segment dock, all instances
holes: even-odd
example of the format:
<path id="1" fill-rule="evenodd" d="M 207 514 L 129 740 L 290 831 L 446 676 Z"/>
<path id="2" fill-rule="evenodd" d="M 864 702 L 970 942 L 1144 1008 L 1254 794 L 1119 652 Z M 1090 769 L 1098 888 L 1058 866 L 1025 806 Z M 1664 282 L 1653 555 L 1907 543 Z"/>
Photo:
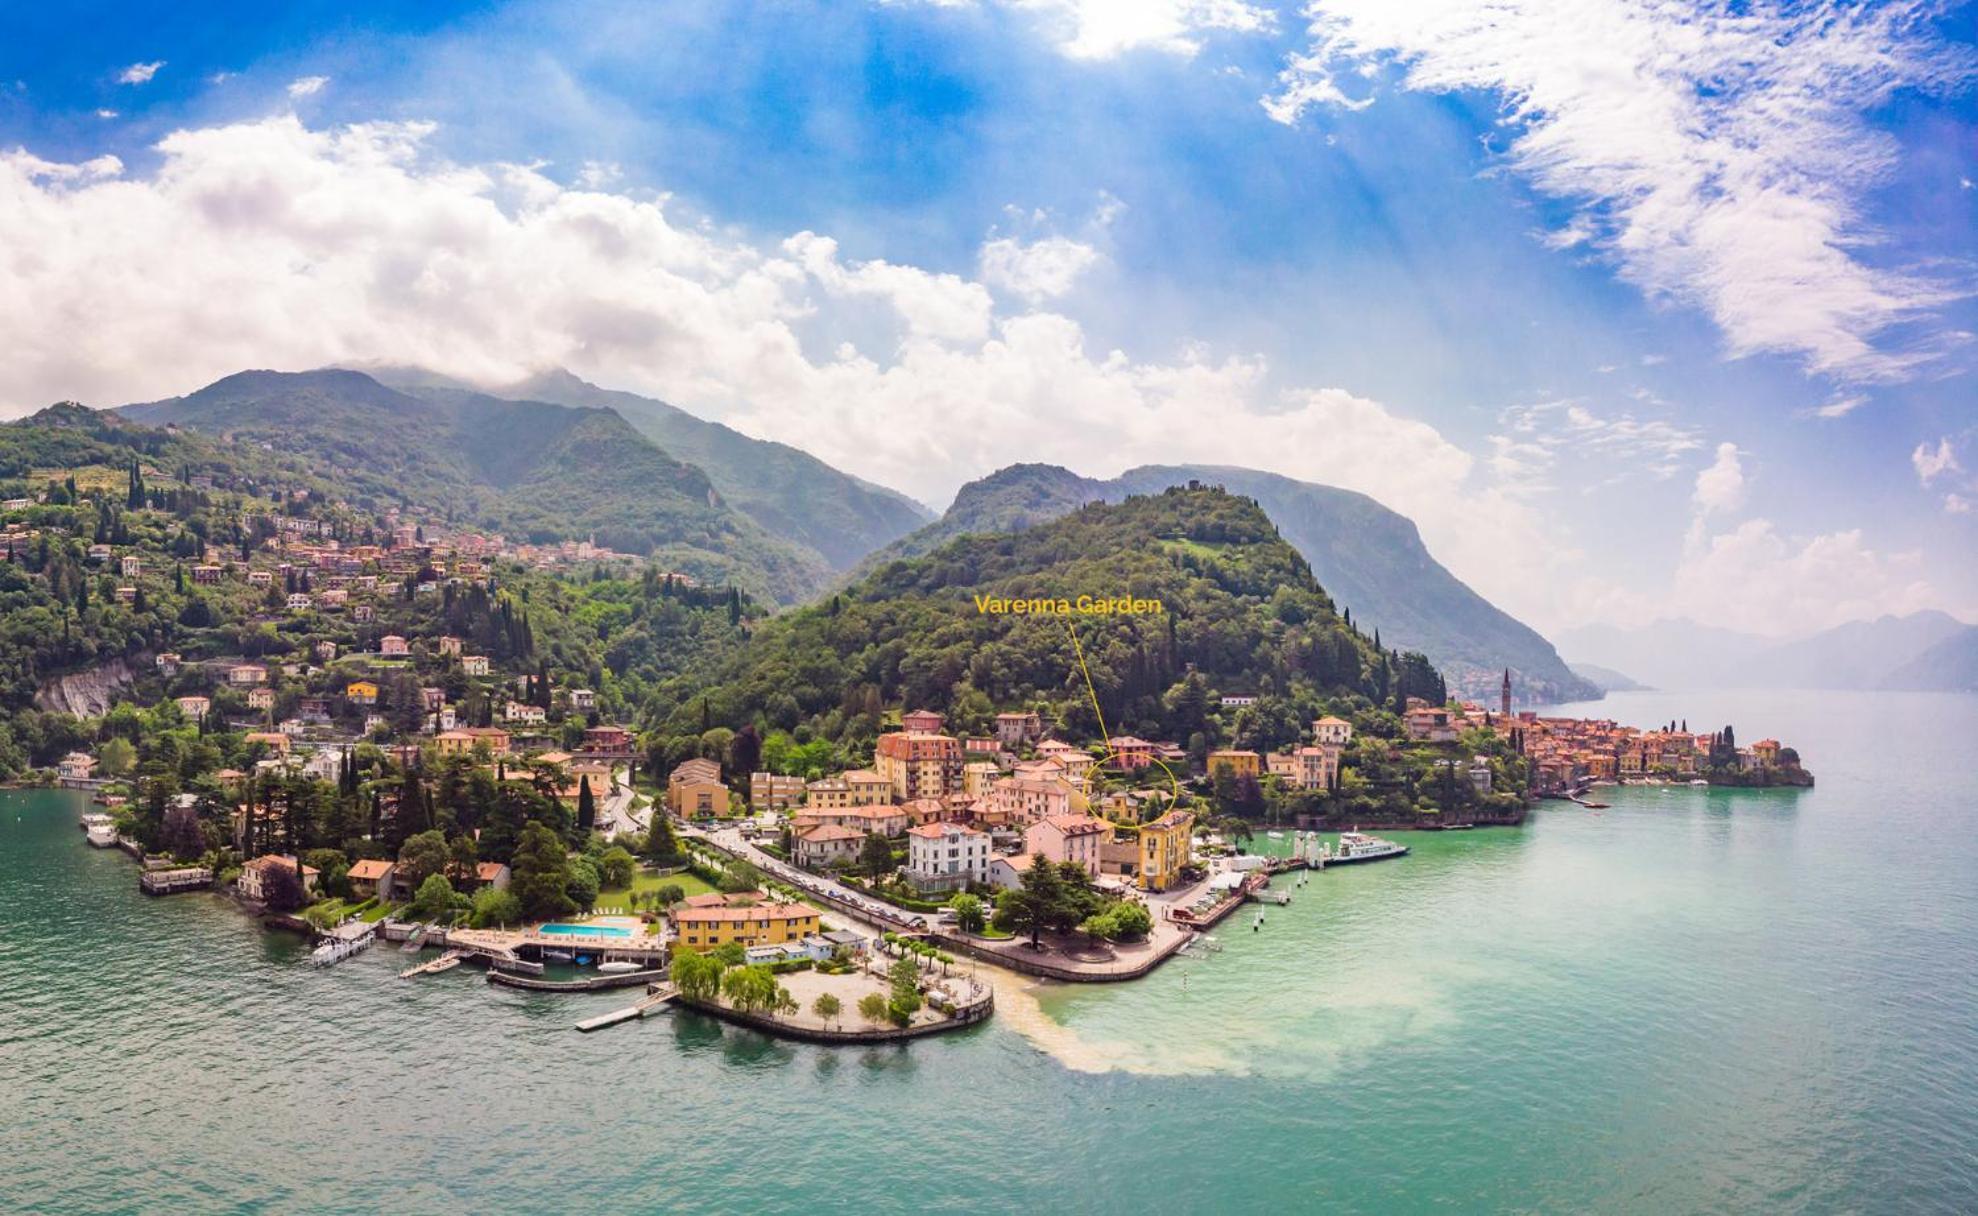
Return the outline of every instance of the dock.
<path id="1" fill-rule="evenodd" d="M 212 888 L 214 881 L 213 870 L 201 867 L 184 867 L 180 868 L 144 871 L 139 877 L 139 889 L 146 895 L 158 896 Z"/>
<path id="2" fill-rule="evenodd" d="M 565 993 L 609 990 L 620 988 L 651 985 L 666 980 L 669 973 L 662 969 L 649 969 L 621 974 L 603 975 L 583 979 L 567 980 L 552 980 L 512 973 L 504 969 L 497 968 L 489 970 L 487 977 L 489 983 L 528 991 Z"/>
<path id="3" fill-rule="evenodd" d="M 450 950 L 439 957 L 411 967 L 401 972 L 399 978 L 408 979 L 425 974 L 433 974 L 454 968 L 466 957 L 467 951 Z"/>
<path id="4" fill-rule="evenodd" d="M 678 992 L 668 983 L 654 983 L 649 986 L 647 996 L 633 1005 L 580 1021 L 574 1025 L 579 1032 L 588 1033 L 616 1024 L 645 1017 L 647 1013 L 673 1000 Z"/>

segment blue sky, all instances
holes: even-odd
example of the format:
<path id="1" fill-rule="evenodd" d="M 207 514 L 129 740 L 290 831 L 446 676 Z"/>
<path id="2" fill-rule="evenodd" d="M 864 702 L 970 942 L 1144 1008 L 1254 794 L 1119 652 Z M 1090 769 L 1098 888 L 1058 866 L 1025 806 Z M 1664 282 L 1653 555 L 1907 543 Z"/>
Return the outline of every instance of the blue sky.
<path id="1" fill-rule="evenodd" d="M 1452 0 L 1320 0 L 1311 13 L 1233 0 L 983 0 L 979 3 L 546 5 L 97 6 L 0 14 L 1 237 L 37 257 L 0 273 L 0 318 L 25 339 L 0 382 L 0 410 L 71 396 L 100 404 L 181 392 L 238 367 L 365 359 L 424 362 L 494 382 L 551 361 L 792 443 L 940 506 L 960 482 L 1015 459 L 1049 459 L 1099 475 L 1151 459 L 1239 462 L 1364 490 L 1417 519 L 1437 556 L 1488 595 L 1545 628 L 1676 614 L 1778 632 L 1931 605 L 1978 617 L 1970 289 L 1977 172 L 1971 9 L 1884 8 L 1817 26 L 1804 7 L 1672 10 L 1590 0 L 1563 22 L 1548 4 L 1510 4 L 1489 24 Z M 1895 46 L 1884 67 L 1860 67 L 1865 46 Z"/>

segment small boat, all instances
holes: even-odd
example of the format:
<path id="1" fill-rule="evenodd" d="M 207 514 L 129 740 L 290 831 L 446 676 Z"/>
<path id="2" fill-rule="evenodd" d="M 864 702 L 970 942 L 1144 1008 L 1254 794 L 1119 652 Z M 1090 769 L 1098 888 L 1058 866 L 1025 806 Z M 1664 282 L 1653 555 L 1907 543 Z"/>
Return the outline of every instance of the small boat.
<path id="1" fill-rule="evenodd" d="M 573 956 L 570 952 L 552 949 L 543 951 L 543 960 L 551 962 L 569 963 L 573 961 Z"/>
<path id="2" fill-rule="evenodd" d="M 1266 833 L 1268 839 L 1284 839 L 1284 832 L 1273 830 Z"/>
<path id="3" fill-rule="evenodd" d="M 575 963 L 580 966 L 587 966 L 591 964 L 592 960 L 592 956 L 585 954 L 578 954 L 575 958 Z"/>
<path id="4" fill-rule="evenodd" d="M 627 960 L 614 960 L 600 963 L 596 969 L 602 974 L 625 974 L 641 970 L 641 964 Z"/>
<path id="5" fill-rule="evenodd" d="M 1691 779 L 1688 784 L 1693 787 L 1706 787 L 1710 784 L 1707 779 Z"/>
<path id="6" fill-rule="evenodd" d="M 434 974 L 452 969 L 460 965 L 461 957 L 449 955 L 436 960 L 427 966 L 426 970 L 427 974 Z"/>

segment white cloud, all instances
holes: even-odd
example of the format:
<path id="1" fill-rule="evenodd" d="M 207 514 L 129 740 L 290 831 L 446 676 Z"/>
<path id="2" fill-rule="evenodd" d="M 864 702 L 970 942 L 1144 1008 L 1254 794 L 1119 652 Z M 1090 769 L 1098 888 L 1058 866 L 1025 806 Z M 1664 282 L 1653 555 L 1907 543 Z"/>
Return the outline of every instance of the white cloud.
<path id="1" fill-rule="evenodd" d="M 1694 486 L 1693 501 L 1700 515 L 1735 512 L 1744 502 L 1745 480 L 1739 449 L 1734 443 L 1724 442 L 1718 445 L 1713 463 L 1698 473 Z"/>
<path id="2" fill-rule="evenodd" d="M 1897 154 L 1892 140 L 1862 117 L 1902 90 L 1948 89 L 1970 78 L 1973 59 L 1930 35 L 1931 7 L 1923 4 L 1775 6 L 1584 0 L 1563 7 L 1557 0 L 1310 0 L 1312 50 L 1291 60 L 1266 108 L 1287 123 L 1312 106 L 1366 104 L 1345 99 L 1335 82 L 1342 72 L 1396 68 L 1406 88 L 1439 92 L 1483 89 L 1502 99 L 1513 134 L 1507 160 L 1543 193 L 1580 204 L 1558 243 L 1591 242 L 1649 296 L 1703 309 L 1720 328 L 1734 357 L 1769 351 L 1799 356 L 1812 370 L 1858 381 L 1898 377 L 1922 357 L 1874 345 L 1889 327 L 1927 314 L 1952 294 L 1936 281 L 1860 257 L 1878 235 L 1864 217 L 1868 193 L 1890 176 Z"/>
<path id="3" fill-rule="evenodd" d="M 1918 445 L 1911 454 L 1912 463 L 1920 482 L 1927 487 L 1942 475 L 1963 471 L 1950 438 L 1945 437 L 1939 439 L 1934 449 L 1926 442 Z"/>
<path id="4" fill-rule="evenodd" d="M 1573 453 L 1618 468 L 1633 468 L 1666 480 L 1685 469 L 1689 455 L 1704 446 L 1698 431 L 1662 418 L 1644 418 L 1627 411 L 1604 415 L 1577 401 L 1558 400 L 1512 407 L 1500 413 L 1499 420 L 1523 445 Z"/>
<path id="5" fill-rule="evenodd" d="M 616 162 L 603 162 L 590 160 L 584 162 L 577 177 L 578 184 L 585 189 L 592 190 L 606 189 L 621 180 L 623 176 L 622 168 Z"/>
<path id="6" fill-rule="evenodd" d="M 108 108 L 100 108 L 95 111 L 95 114 L 98 118 L 107 120 L 119 117 L 120 112 L 114 109 Z"/>
<path id="7" fill-rule="evenodd" d="M 1855 394 L 1837 398 L 1816 408 L 1812 412 L 1814 416 L 1823 419 L 1838 419 L 1846 416 L 1867 403 L 1867 395 Z"/>
<path id="8" fill-rule="evenodd" d="M 1677 570 L 1665 613 L 1774 637 L 1809 632 L 1888 613 L 1903 614 L 1941 605 L 1941 598 L 1925 577 L 1925 563 L 1921 553 L 1884 554 L 1869 548 L 1858 528 L 1799 539 L 1783 536 L 1769 520 L 1753 518 L 1722 534 L 1694 538 Z"/>
<path id="9" fill-rule="evenodd" d="M 956 274 L 845 256 L 833 239 L 810 231 L 756 245 L 711 226 L 677 224 L 666 200 L 563 186 L 530 166 L 446 164 L 423 148 L 429 125 L 381 123 L 312 131 L 293 115 L 172 134 L 158 145 L 159 167 L 144 179 L 124 178 L 113 159 L 63 166 L 17 153 L 0 158 L 0 244 L 23 251 L 0 279 L 0 331 L 9 335 L 9 358 L 0 361 L 0 403 L 18 410 L 69 397 L 104 405 L 183 392 L 244 367 L 301 368 L 366 360 L 419 365 L 485 383 L 504 383 L 555 364 L 607 384 L 661 396 L 751 434 L 796 444 L 845 469 L 937 502 L 964 480 L 1017 460 L 1052 461 L 1100 476 L 1145 462 L 1205 461 L 1239 464 L 1361 490 L 1414 519 L 1433 550 L 1482 592 L 1515 612 L 1543 611 L 1550 579 L 1574 556 L 1550 520 L 1434 428 L 1339 387 L 1271 388 L 1262 358 L 1185 349 L 1167 361 L 1093 349 L 1076 319 L 1041 309 L 1004 314 L 985 285 Z"/>
<path id="10" fill-rule="evenodd" d="M 141 85 L 149 82 L 164 65 L 164 61 L 155 61 L 134 63 L 125 68 L 117 78 L 119 83 L 127 85 Z"/>
<path id="11" fill-rule="evenodd" d="M 1100 256 L 1093 246 L 1064 237 L 1054 236 L 1026 243 L 1015 237 L 1003 237 L 990 240 L 982 246 L 979 257 L 981 274 L 985 282 L 1034 302 L 1067 294 L 1082 274 L 1098 262 Z"/>
<path id="12" fill-rule="evenodd" d="M 1944 511 L 1948 514 L 1963 515 L 1972 513 L 1973 507 L 1972 501 L 1963 495 L 1956 493 L 1950 493 L 1945 496 L 1943 504 Z"/>
<path id="13" fill-rule="evenodd" d="M 291 99 L 298 99 L 318 94 L 329 82 L 329 77 L 320 75 L 312 75 L 295 79 L 286 86 L 286 92 Z"/>

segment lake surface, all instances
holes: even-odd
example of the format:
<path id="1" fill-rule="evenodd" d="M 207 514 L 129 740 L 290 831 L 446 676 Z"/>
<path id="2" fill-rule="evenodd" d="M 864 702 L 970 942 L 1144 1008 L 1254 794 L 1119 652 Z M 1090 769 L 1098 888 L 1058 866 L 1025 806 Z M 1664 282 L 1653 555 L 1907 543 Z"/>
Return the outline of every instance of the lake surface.
<path id="1" fill-rule="evenodd" d="M 1676 717 L 1796 744 L 1820 781 L 1813 791 L 1608 790 L 1601 813 L 1547 804 L 1524 829 L 1410 835 L 1411 857 L 1316 875 L 1253 933 L 1247 913 L 1224 923 L 1219 955 L 1177 962 L 1138 984 L 1007 993 L 989 1025 L 895 1048 L 846 1050 L 787 1044 L 678 1012 L 584 1036 L 571 1023 L 626 1002 L 624 992 L 560 997 L 490 988 L 473 968 L 402 983 L 397 950 L 375 950 L 327 971 L 307 968 L 297 939 L 263 932 L 216 897 L 143 898 L 129 858 L 85 846 L 70 794 L 0 793 L 0 1122 L 11 1159 L 0 1173 L 0 1211 L 95 1213 L 137 1211 L 1062 1211 L 1973 1212 L 1978 1200 L 1978 698 L 1897 694 L 1641 693 L 1579 708 L 1643 725 Z"/>

